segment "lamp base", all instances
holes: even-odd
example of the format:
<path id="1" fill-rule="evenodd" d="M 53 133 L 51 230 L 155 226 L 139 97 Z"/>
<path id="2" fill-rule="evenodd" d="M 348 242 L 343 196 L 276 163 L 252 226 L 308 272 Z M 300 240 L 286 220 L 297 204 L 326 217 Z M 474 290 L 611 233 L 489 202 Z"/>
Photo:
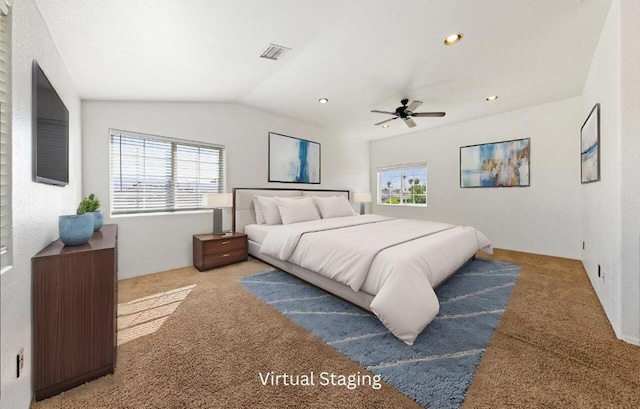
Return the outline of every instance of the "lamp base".
<path id="1" fill-rule="evenodd" d="M 214 208 L 213 211 L 213 234 L 224 234 L 223 230 L 222 229 L 222 209 L 220 208 Z"/>

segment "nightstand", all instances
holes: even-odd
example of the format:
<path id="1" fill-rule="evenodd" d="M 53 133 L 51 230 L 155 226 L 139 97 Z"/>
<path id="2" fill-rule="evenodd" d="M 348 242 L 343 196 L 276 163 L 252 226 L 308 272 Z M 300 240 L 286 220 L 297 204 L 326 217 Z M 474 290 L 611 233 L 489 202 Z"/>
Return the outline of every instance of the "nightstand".
<path id="1" fill-rule="evenodd" d="M 248 240 L 246 234 L 239 233 L 235 233 L 217 234 L 199 234 L 193 235 L 193 265 L 200 271 L 208 270 L 242 261 L 248 260 Z"/>

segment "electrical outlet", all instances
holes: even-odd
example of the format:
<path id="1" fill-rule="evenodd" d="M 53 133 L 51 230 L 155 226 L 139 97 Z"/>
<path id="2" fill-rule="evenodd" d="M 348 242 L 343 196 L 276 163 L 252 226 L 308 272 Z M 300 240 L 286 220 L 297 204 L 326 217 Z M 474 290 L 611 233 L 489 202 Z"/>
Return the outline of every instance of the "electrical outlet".
<path id="1" fill-rule="evenodd" d="M 17 356 L 17 377 L 20 377 L 23 371 L 24 367 L 24 348 L 21 348 Z"/>

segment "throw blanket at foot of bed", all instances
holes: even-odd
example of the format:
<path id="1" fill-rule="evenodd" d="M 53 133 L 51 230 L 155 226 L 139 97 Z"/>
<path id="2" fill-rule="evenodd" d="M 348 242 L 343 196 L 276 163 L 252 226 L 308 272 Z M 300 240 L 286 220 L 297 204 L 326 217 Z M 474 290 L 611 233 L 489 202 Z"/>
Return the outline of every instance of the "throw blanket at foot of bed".
<path id="1" fill-rule="evenodd" d="M 397 337 L 410 345 L 439 311 L 439 304 L 433 288 L 450 276 L 480 249 L 491 251 L 490 242 L 483 234 L 471 227 L 416 220 L 394 219 L 376 215 L 366 215 L 319 220 L 282 226 L 270 232 L 264 240 L 260 252 L 283 261 L 290 262 L 349 286 L 355 291 L 361 290 L 374 295 L 370 308 L 388 329 Z"/>

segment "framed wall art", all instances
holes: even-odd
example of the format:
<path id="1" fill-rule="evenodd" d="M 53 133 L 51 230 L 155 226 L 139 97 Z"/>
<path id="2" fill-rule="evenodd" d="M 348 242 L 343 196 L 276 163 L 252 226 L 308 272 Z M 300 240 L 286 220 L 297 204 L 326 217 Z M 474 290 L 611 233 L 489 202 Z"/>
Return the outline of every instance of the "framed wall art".
<path id="1" fill-rule="evenodd" d="M 269 134 L 269 151 L 268 180 L 270 182 L 318 184 L 321 182 L 321 152 L 319 143 L 271 132 Z"/>
<path id="2" fill-rule="evenodd" d="M 595 182 L 600 180 L 600 103 L 595 104 L 581 128 L 581 184 Z"/>
<path id="3" fill-rule="evenodd" d="M 523 187 L 530 186 L 530 138 L 466 146 L 460 148 L 460 188 L 489 187 Z"/>

